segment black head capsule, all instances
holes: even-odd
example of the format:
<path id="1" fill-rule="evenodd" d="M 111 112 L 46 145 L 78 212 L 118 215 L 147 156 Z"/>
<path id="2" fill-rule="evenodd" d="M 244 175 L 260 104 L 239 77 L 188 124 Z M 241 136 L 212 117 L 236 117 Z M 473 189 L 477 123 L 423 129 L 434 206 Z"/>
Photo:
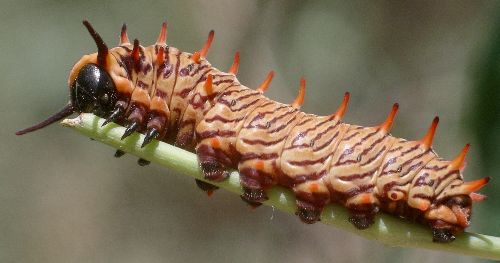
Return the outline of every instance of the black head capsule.
<path id="1" fill-rule="evenodd" d="M 87 64 L 81 68 L 75 80 L 70 87 L 71 93 L 71 103 L 74 107 L 76 111 L 81 112 L 93 113 L 101 117 L 106 117 L 113 109 L 117 100 L 117 93 L 113 82 L 108 73 L 95 64 Z"/>
<path id="2" fill-rule="evenodd" d="M 69 116 L 74 113 L 91 112 L 101 117 L 107 117 L 113 109 L 117 100 L 117 93 L 113 81 L 106 71 L 100 68 L 106 66 L 106 59 L 109 54 L 108 48 L 100 36 L 93 28 L 87 20 L 82 22 L 88 30 L 95 42 L 98 49 L 97 60 L 97 64 L 88 64 L 83 66 L 80 70 L 70 86 L 70 94 L 71 100 L 63 109 L 37 124 L 16 132 L 16 135 L 22 135 L 40 129 Z"/>

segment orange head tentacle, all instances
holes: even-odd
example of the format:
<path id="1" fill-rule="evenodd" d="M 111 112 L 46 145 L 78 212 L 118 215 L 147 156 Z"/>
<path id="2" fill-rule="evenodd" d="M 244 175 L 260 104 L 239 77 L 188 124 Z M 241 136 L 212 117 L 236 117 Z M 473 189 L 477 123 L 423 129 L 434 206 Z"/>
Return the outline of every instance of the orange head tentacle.
<path id="1" fill-rule="evenodd" d="M 350 93 L 349 92 L 345 92 L 343 100 L 341 104 L 337 110 L 333 115 L 333 119 L 337 121 L 341 120 L 343 117 L 347 108 L 350 97 Z"/>
<path id="2" fill-rule="evenodd" d="M 306 87 L 305 79 L 302 77 L 300 80 L 300 85 L 299 92 L 297 96 L 293 102 L 292 102 L 291 106 L 295 108 L 299 108 L 303 105 L 305 96 L 305 85 Z"/>
<path id="3" fill-rule="evenodd" d="M 162 23 L 161 31 L 160 32 L 156 42 L 156 45 L 164 45 L 166 44 L 167 34 L 167 23 L 166 21 Z"/>
<path id="4" fill-rule="evenodd" d="M 468 152 L 470 148 L 470 144 L 466 144 L 459 154 L 452 160 L 450 164 L 449 164 L 452 169 L 456 170 L 460 170 L 465 164 L 465 160 L 467 153 Z"/>
<path id="5" fill-rule="evenodd" d="M 204 89 L 207 95 L 209 95 L 209 96 L 213 94 L 213 85 L 212 87 L 213 81 L 213 77 L 210 73 L 207 77 L 207 78 L 204 85 Z"/>
<path id="6" fill-rule="evenodd" d="M 489 182 L 490 178 L 491 177 L 485 177 L 477 180 L 466 182 L 464 182 L 464 184 L 462 186 L 467 192 L 472 193 L 479 190 L 483 187 Z"/>
<path id="7" fill-rule="evenodd" d="M 272 80 L 274 76 L 274 71 L 271 70 L 268 74 L 266 78 L 256 90 L 262 93 L 264 93 L 269 87 Z"/>
<path id="8" fill-rule="evenodd" d="M 423 146 L 427 149 L 430 149 L 432 146 L 433 141 L 435 134 L 439 122 L 439 118 L 437 115 L 433 120 L 433 121 L 427 133 L 420 141 Z"/>
<path id="9" fill-rule="evenodd" d="M 382 131 L 385 133 L 389 133 L 391 129 L 397 112 L 399 108 L 399 104 L 397 103 L 395 103 L 392 108 L 392 109 L 387 118 L 379 127 L 381 131 Z"/>
<path id="10" fill-rule="evenodd" d="M 235 54 L 233 63 L 228 72 L 229 73 L 235 75 L 237 74 L 239 68 L 240 58 L 240 54 L 241 53 L 237 52 Z"/>
<path id="11" fill-rule="evenodd" d="M 127 27 L 125 23 L 123 23 L 120 36 L 120 44 L 118 45 L 126 45 L 130 44 L 130 41 L 127 34 Z"/>

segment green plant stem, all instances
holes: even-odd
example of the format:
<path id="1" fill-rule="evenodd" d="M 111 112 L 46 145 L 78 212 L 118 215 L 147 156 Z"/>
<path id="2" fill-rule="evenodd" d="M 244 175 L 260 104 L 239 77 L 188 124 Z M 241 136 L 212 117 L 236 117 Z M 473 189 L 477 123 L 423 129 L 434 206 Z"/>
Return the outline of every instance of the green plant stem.
<path id="1" fill-rule="evenodd" d="M 424 248 L 490 259 L 500 260 L 500 238 L 496 237 L 473 233 L 461 233 L 453 243 L 441 244 L 432 242 L 432 234 L 429 228 L 382 213 L 377 215 L 374 225 L 365 230 L 358 230 L 348 222 L 348 213 L 346 209 L 338 205 L 328 205 L 322 213 L 321 222 L 338 227 L 369 239 L 378 241 L 390 246 Z M 62 125 L 69 127 L 91 138 L 163 166 L 174 171 L 202 180 L 204 179 L 198 165 L 196 155 L 165 143 L 154 141 L 144 148 L 140 147 L 144 137 L 142 134 L 135 133 L 124 140 L 120 140 L 125 128 L 112 123 L 101 127 L 104 120 L 91 114 L 82 114 L 74 119 L 63 120 Z M 291 191 L 282 187 L 274 187 L 268 191 L 269 200 L 265 204 L 292 214 L 296 211 L 295 198 Z M 239 183 L 239 176 L 237 172 L 232 172 L 229 179 L 219 183 L 213 183 L 221 188 L 237 194 L 243 193 Z"/>

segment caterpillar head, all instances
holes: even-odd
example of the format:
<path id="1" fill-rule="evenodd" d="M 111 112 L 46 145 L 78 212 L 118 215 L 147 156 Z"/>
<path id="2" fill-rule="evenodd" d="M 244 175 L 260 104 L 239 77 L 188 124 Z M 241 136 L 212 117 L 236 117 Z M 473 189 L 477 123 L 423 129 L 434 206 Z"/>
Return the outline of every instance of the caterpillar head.
<path id="1" fill-rule="evenodd" d="M 113 79 L 105 69 L 107 65 L 110 61 L 110 57 L 108 48 L 100 36 L 92 27 L 88 21 L 82 21 L 95 41 L 98 48 L 98 52 L 90 55 L 86 55 L 76 63 L 71 72 L 68 83 L 70 90 L 70 100 L 66 106 L 58 112 L 41 122 L 28 128 L 16 132 L 17 136 L 40 129 L 64 118 L 75 112 L 81 113 L 82 112 L 93 113 L 102 117 L 108 115 L 113 109 L 117 100 L 117 91 Z"/>
<path id="2" fill-rule="evenodd" d="M 96 43 L 98 50 L 97 54 L 88 55 L 83 57 L 72 69 L 68 82 L 70 89 L 71 104 L 76 112 L 90 112 L 102 117 L 112 111 L 117 99 L 117 92 L 113 80 L 106 70 L 106 68 L 110 62 L 108 58 L 110 57 L 108 47 L 97 32 L 93 28 L 88 21 L 83 21 L 83 23 Z"/>
<path id="3" fill-rule="evenodd" d="M 106 115 L 113 110 L 114 107 L 117 100 L 117 93 L 113 81 L 107 72 L 95 64 L 87 64 L 80 69 L 76 78 L 73 82 L 70 87 L 71 104 L 76 112 L 90 112 L 102 117 Z"/>

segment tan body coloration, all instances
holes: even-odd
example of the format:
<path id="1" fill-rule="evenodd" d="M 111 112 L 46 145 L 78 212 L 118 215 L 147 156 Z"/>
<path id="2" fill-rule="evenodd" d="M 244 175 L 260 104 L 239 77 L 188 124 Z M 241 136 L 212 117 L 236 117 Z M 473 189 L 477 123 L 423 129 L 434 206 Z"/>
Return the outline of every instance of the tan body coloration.
<path id="1" fill-rule="evenodd" d="M 114 110 L 100 115 L 127 127 L 123 138 L 136 131 L 146 134 L 143 146 L 155 139 L 168 142 L 197 153 L 206 180 L 219 181 L 227 177 L 229 169 L 239 169 L 243 193 L 242 198 L 255 207 L 267 199 L 265 190 L 275 185 L 282 185 L 292 189 L 297 196 L 298 215 L 306 224 L 317 221 L 324 206 L 332 202 L 337 202 L 347 207 L 352 215 L 350 220 L 357 228 L 367 228 L 373 221 L 374 216 L 380 209 L 404 217 L 422 221 L 432 226 L 435 241 L 446 242 L 453 240 L 453 233 L 460 232 L 469 225 L 472 201 L 482 200 L 481 195 L 474 193 L 488 182 L 488 178 L 464 183 L 461 172 L 468 146 L 452 162 L 439 159 L 431 147 L 438 120 L 436 116 L 426 136 L 419 141 L 409 141 L 394 137 L 389 134 L 398 107 L 396 103 L 385 122 L 372 128 L 341 123 L 349 98 L 348 92 L 336 113 L 329 116 L 318 116 L 301 112 L 299 108 L 304 100 L 305 80 L 301 79 L 300 93 L 291 105 L 276 102 L 263 95 L 273 76 L 273 71 L 258 89 L 254 90 L 241 85 L 235 75 L 238 69 L 239 53 L 228 73 L 215 69 L 205 58 L 213 38 L 212 30 L 204 47 L 193 54 L 182 52 L 166 44 L 166 23 L 164 23 L 157 44 L 143 48 L 136 39 L 131 45 L 126 34 L 126 26 L 122 28 L 120 46 L 109 49 L 88 22 L 83 21 L 99 48 L 99 53 L 83 56 L 72 69 L 68 82 L 72 92 L 77 88 L 85 91 L 81 85 L 102 85 L 86 78 L 88 74 L 100 79 L 88 65 L 95 65 L 109 74 L 117 94 Z M 64 110 L 38 125 L 19 131 L 18 135 L 38 129 L 70 113 L 75 106 L 93 103 L 88 94 L 78 93 L 75 101 L 70 102 Z M 209 192 L 217 188 L 199 180 L 198 185 Z M 100 99 L 108 99 L 105 94 Z"/>

